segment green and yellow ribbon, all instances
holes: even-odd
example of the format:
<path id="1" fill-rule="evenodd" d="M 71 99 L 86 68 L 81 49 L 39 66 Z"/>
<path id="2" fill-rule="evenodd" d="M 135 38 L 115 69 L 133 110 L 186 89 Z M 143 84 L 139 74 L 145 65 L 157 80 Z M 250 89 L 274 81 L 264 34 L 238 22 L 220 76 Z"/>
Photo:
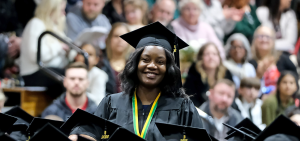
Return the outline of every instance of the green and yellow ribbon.
<path id="1" fill-rule="evenodd" d="M 147 131 L 153 116 L 155 111 L 157 107 L 157 102 L 161 94 L 162 93 L 159 93 L 154 102 L 152 106 L 149 114 L 143 127 L 141 135 L 139 132 L 138 117 L 138 108 L 136 95 L 136 91 L 135 90 L 134 95 L 132 98 L 132 102 L 133 116 L 133 121 L 135 134 L 139 136 L 144 139 L 145 139 Z"/>

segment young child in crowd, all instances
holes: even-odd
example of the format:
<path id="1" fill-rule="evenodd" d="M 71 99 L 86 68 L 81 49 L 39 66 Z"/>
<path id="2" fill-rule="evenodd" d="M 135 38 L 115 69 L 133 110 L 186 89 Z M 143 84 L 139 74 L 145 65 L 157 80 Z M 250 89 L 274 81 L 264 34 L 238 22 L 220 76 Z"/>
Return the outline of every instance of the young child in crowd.
<path id="1" fill-rule="evenodd" d="M 268 98 L 264 100 L 264 102 L 262 106 L 262 119 L 263 123 L 267 125 L 267 126 L 275 120 L 279 115 L 284 113 L 287 109 L 289 107 L 295 105 L 294 98 L 295 95 L 299 88 L 298 83 L 298 75 L 290 71 L 286 71 L 281 74 L 281 75 L 278 80 L 277 85 L 277 89 L 276 94 L 271 95 L 267 97 Z"/>
<path id="2" fill-rule="evenodd" d="M 89 83 L 88 92 L 88 96 L 98 105 L 105 96 L 106 94 L 106 84 L 108 80 L 108 75 L 102 70 L 96 67 L 97 64 L 99 60 L 99 49 L 95 48 L 93 45 L 89 44 L 83 44 L 81 47 L 81 49 L 88 53 L 89 57 L 88 59 L 89 65 L 89 70 L 88 77 Z M 84 62 L 84 58 L 81 54 L 76 57 L 76 61 Z"/>
<path id="3" fill-rule="evenodd" d="M 262 112 L 261 107 L 263 103 L 258 97 L 261 83 L 259 79 L 257 78 L 252 78 L 248 77 L 250 78 L 244 78 L 241 80 L 240 87 L 238 90 L 239 96 L 235 99 L 235 103 L 237 107 L 237 110 L 239 110 L 244 118 L 248 118 L 256 125 L 262 130 L 266 127 L 264 126 L 266 125 L 262 124 Z"/>

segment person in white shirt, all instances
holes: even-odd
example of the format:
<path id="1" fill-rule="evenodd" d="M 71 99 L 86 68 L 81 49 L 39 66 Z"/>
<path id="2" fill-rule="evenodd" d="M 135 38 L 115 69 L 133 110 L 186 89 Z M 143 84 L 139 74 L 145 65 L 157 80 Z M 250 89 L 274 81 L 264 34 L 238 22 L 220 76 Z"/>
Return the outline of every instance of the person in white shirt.
<path id="1" fill-rule="evenodd" d="M 263 101 L 262 100 L 258 98 L 259 94 L 260 86 L 261 83 L 259 79 L 254 77 L 250 77 L 246 78 L 243 78 L 241 81 L 240 87 L 238 90 L 239 95 L 234 101 L 236 105 L 236 107 L 232 106 L 241 112 L 241 114 L 244 118 L 248 118 L 257 126 L 262 130 L 266 127 L 266 125 L 262 123 L 262 112 L 261 107 L 263 103 Z"/>
<path id="2" fill-rule="evenodd" d="M 26 26 L 22 36 L 21 48 L 20 59 L 20 73 L 24 80 L 26 86 L 44 86 L 48 87 L 48 90 L 58 90 L 55 92 L 51 92 L 51 95 L 55 97 L 54 94 L 61 94 L 64 90 L 63 86 L 48 77 L 43 73 L 39 71 L 39 67 L 37 64 L 37 45 L 39 36 L 45 31 L 51 31 L 58 35 L 62 37 L 66 37 L 64 33 L 65 15 L 64 11 L 66 4 L 66 0 L 43 0 L 37 7 L 34 18 L 30 20 Z M 69 47 L 50 35 L 47 35 L 43 37 L 41 44 L 41 60 L 46 68 L 51 68 L 59 73 L 64 74 L 63 68 L 68 64 L 68 60 L 66 56 L 69 49 Z"/>
<path id="3" fill-rule="evenodd" d="M 289 52 L 293 51 L 298 36 L 297 33 L 297 20 L 295 12 L 291 9 L 290 10 L 291 0 L 266 0 L 263 4 L 263 6 L 259 7 L 256 11 L 259 20 L 260 20 L 261 24 L 275 30 L 276 31 L 276 35 L 275 48 L 277 50 Z"/>
<path id="4" fill-rule="evenodd" d="M 90 44 L 85 44 L 80 48 L 89 54 L 88 63 L 89 61 L 89 71 L 88 76 L 89 86 L 87 90 L 88 93 L 87 93 L 90 98 L 98 105 L 105 96 L 106 94 L 106 84 L 108 81 L 108 75 L 102 70 L 96 67 L 96 66 L 99 61 L 99 49 Z M 76 61 L 84 62 L 84 59 L 82 55 L 78 55 L 76 58 Z"/>

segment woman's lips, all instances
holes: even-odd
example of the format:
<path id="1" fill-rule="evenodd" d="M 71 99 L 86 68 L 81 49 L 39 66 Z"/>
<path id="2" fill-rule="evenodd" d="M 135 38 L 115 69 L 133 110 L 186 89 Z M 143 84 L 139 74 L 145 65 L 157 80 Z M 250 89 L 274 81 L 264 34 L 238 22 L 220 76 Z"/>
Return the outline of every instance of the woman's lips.
<path id="1" fill-rule="evenodd" d="M 152 73 L 146 73 L 146 77 L 152 79 L 154 79 L 156 76 L 156 74 Z"/>

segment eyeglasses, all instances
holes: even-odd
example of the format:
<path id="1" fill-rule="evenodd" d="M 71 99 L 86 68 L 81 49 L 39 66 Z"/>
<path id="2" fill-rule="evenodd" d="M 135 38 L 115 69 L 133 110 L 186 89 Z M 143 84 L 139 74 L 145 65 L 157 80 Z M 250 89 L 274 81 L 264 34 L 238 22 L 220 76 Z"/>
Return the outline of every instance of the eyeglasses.
<path id="1" fill-rule="evenodd" d="M 264 38 L 268 40 L 273 40 L 274 38 L 268 35 L 255 35 L 254 37 L 257 39 L 264 39 Z"/>
<path id="2" fill-rule="evenodd" d="M 235 46 L 231 45 L 231 49 L 230 47 L 231 50 L 238 49 L 244 49 L 244 47 L 242 46 Z"/>

